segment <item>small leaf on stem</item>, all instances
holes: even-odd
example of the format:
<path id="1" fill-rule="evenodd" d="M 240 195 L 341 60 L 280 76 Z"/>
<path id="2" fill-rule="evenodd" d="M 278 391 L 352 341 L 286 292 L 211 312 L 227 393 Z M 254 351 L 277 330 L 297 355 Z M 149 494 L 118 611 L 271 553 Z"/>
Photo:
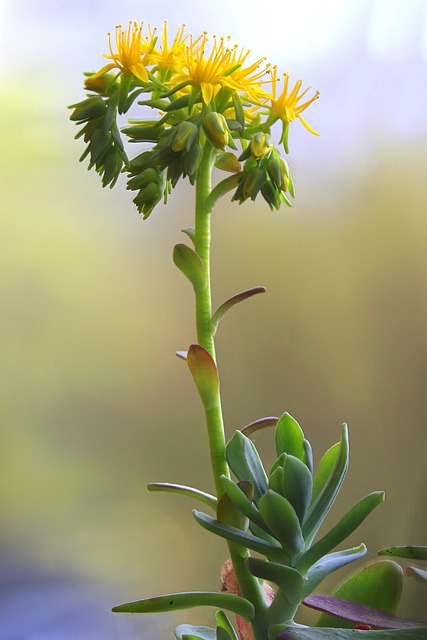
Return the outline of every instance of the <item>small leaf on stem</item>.
<path id="1" fill-rule="evenodd" d="M 208 351 L 199 345 L 193 343 L 188 350 L 187 361 L 189 368 L 204 405 L 207 411 L 217 406 L 219 401 L 219 379 L 216 365 L 212 357 Z"/>
<path id="2" fill-rule="evenodd" d="M 262 286 L 258 286 L 243 291 L 231 297 L 224 302 L 215 312 L 212 317 L 211 323 L 213 334 L 215 334 L 220 320 L 223 315 L 227 311 L 232 307 L 240 302 L 249 298 L 257 294 L 266 292 L 266 288 Z"/>

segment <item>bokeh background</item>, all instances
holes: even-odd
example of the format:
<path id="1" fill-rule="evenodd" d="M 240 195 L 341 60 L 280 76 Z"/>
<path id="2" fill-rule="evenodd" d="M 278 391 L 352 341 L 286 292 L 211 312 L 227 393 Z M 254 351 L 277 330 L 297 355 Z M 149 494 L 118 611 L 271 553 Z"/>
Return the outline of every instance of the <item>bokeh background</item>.
<path id="1" fill-rule="evenodd" d="M 269 292 L 235 309 L 223 321 L 217 337 L 228 435 L 251 420 L 288 411 L 300 421 L 318 457 L 338 439 L 342 421 L 350 425 L 352 459 L 349 476 L 332 518 L 369 490 L 386 489 L 387 501 L 350 540 L 367 543 L 373 559 L 378 548 L 396 543 L 426 544 L 427 220 L 427 4 L 422 0 L 273 1 L 233 0 L 198 1 L 74 0 L 3 0 L 0 4 L 1 207 L 0 260 L 1 427 L 0 636 L 2 640 L 64 639 L 97 640 L 169 637 L 176 622 L 213 622 L 211 611 L 147 617 L 110 615 L 112 605 L 167 591 L 219 588 L 219 567 L 226 557 L 224 545 L 196 526 L 188 499 L 145 492 L 148 481 L 174 481 L 211 489 L 201 407 L 184 364 L 173 353 L 195 340 L 191 288 L 171 262 L 172 245 L 185 239 L 179 230 L 192 224 L 193 194 L 187 182 L 179 185 L 166 207 L 159 206 L 147 222 L 138 217 L 122 181 L 113 191 L 102 190 L 97 176 L 77 161 L 83 149 L 65 107 L 84 98 L 81 72 L 102 67 L 108 32 L 134 18 L 161 26 L 166 17 L 171 32 L 185 21 L 190 31 L 230 35 L 237 42 L 321 91 L 321 99 L 307 111 L 307 121 L 322 134 L 317 139 L 296 122 L 291 131 L 289 160 L 298 192 L 294 207 L 274 214 L 260 202 L 239 206 L 224 199 L 214 213 L 214 304 L 238 291 L 262 283 Z M 425 595 L 408 578 L 401 613 L 422 617 Z M 264 433 L 256 439 L 268 462 L 272 457 L 271 439 Z"/>

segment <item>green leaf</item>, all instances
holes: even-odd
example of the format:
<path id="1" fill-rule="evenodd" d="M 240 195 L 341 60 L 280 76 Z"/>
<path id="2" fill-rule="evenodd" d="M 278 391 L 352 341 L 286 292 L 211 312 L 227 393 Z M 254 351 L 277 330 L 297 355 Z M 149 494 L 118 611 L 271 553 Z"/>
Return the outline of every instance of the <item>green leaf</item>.
<path id="1" fill-rule="evenodd" d="M 217 499 L 213 496 L 200 490 L 190 487 L 182 485 L 169 483 L 150 483 L 146 486 L 149 491 L 170 492 L 188 496 L 196 499 L 206 504 L 216 510 L 217 504 Z"/>
<path id="2" fill-rule="evenodd" d="M 175 264 L 189 280 L 193 286 L 196 293 L 203 291 L 206 286 L 206 273 L 204 265 L 199 255 L 191 248 L 184 244 L 178 244 L 174 246 L 173 255 L 173 260 Z"/>
<path id="3" fill-rule="evenodd" d="M 208 411 L 218 406 L 219 402 L 219 379 L 216 365 L 212 357 L 209 352 L 199 345 L 194 344 L 189 347 L 187 358 L 187 363 L 206 410 Z"/>
<path id="4" fill-rule="evenodd" d="M 230 622 L 227 616 L 222 610 L 218 610 L 215 615 L 217 626 L 225 630 L 232 640 L 239 640 L 236 632 L 234 628 Z"/>
<path id="5" fill-rule="evenodd" d="M 427 546 L 414 546 L 408 545 L 406 546 L 397 546 L 385 548 L 378 551 L 378 555 L 388 555 L 407 559 L 416 560 L 427 560 Z"/>
<path id="6" fill-rule="evenodd" d="M 240 302 L 249 298 L 257 294 L 266 292 L 266 288 L 262 286 L 258 286 L 246 290 L 234 295 L 225 301 L 216 311 L 212 316 L 211 325 L 213 334 L 215 335 L 217 328 L 222 317 L 228 310 Z"/>
<path id="7" fill-rule="evenodd" d="M 277 636 L 277 640 L 426 640 L 427 626 L 423 628 L 408 630 L 409 629 L 395 630 L 373 630 L 337 629 L 326 628 L 322 629 L 301 628 L 289 627 Z"/>
<path id="8" fill-rule="evenodd" d="M 339 442 L 328 449 L 320 461 L 315 476 L 313 486 L 313 495 L 312 500 L 314 501 L 323 489 L 331 474 L 337 462 L 340 453 L 341 443 Z"/>
<path id="9" fill-rule="evenodd" d="M 268 533 L 268 528 L 266 524 L 263 520 L 258 510 L 249 498 L 246 491 L 246 494 L 240 486 L 239 486 L 226 476 L 221 476 L 222 483 L 225 491 L 237 509 L 247 516 L 251 521 L 256 523 L 260 528 L 267 529 Z M 249 484 L 253 487 L 252 483 Z M 247 482 L 246 480 L 241 482 Z"/>
<path id="10" fill-rule="evenodd" d="M 304 446 L 304 434 L 298 423 L 289 413 L 285 412 L 278 421 L 275 433 L 275 439 L 277 454 L 278 458 L 283 453 L 291 454 L 306 463 L 306 456 Z"/>
<path id="11" fill-rule="evenodd" d="M 288 500 L 274 491 L 270 489 L 261 497 L 258 504 L 261 515 L 274 535 L 280 542 L 291 558 L 292 560 L 301 552 L 304 542 L 298 517 L 294 509 Z"/>
<path id="12" fill-rule="evenodd" d="M 302 575 L 294 568 L 281 564 L 273 562 L 268 562 L 261 559 L 250 557 L 247 561 L 247 565 L 250 572 L 257 577 L 274 583 L 282 590 L 290 603 L 296 602 L 302 595 L 304 583 Z"/>
<path id="13" fill-rule="evenodd" d="M 337 546 L 353 532 L 366 518 L 371 512 L 375 508 L 384 501 L 384 492 L 372 492 L 357 502 L 340 520 L 336 525 L 317 542 L 303 554 L 298 563 L 298 568 L 303 572 L 308 570 L 311 566 Z"/>
<path id="14" fill-rule="evenodd" d="M 267 489 L 267 476 L 256 448 L 252 441 L 239 431 L 237 431 L 227 445 L 226 450 L 227 461 L 233 472 L 239 480 L 246 480 L 254 483 L 255 497 L 256 503 Z"/>
<path id="15" fill-rule="evenodd" d="M 288 453 L 284 462 L 284 490 L 283 495 L 291 504 L 294 508 L 301 524 L 303 522 L 311 500 L 313 479 L 310 471 L 306 464 L 298 458 Z"/>
<path id="16" fill-rule="evenodd" d="M 262 539 L 213 518 L 204 513 L 193 510 L 193 514 L 197 521 L 202 527 L 215 534 L 223 538 L 242 546 L 262 554 L 271 559 L 278 562 L 288 562 L 288 556 L 277 542 L 275 544 L 269 543 Z"/>
<path id="17" fill-rule="evenodd" d="M 303 534 L 307 542 L 311 541 L 314 537 L 333 504 L 338 494 L 343 482 L 348 469 L 349 453 L 348 432 L 347 427 L 344 423 L 339 448 L 339 453 L 334 466 L 329 476 L 321 489 L 315 499 L 313 496 L 303 527 Z"/>
<path id="18" fill-rule="evenodd" d="M 175 628 L 174 634 L 177 640 L 216 640 L 216 633 L 214 629 L 208 627 L 200 626 L 195 626 L 187 624 L 182 624 Z"/>
<path id="19" fill-rule="evenodd" d="M 364 605 L 389 613 L 394 613 L 400 601 L 403 583 L 403 571 L 399 564 L 392 561 L 384 560 L 371 563 L 349 577 L 334 593 L 334 597 Z M 322 614 L 316 626 L 346 627 L 350 625 L 330 615 Z"/>
<path id="20" fill-rule="evenodd" d="M 309 595 L 323 579 L 336 570 L 362 557 L 367 553 L 366 545 L 362 544 L 356 547 L 336 552 L 330 553 L 324 556 L 314 564 L 310 568 L 307 573 L 307 577 L 305 582 L 304 597 Z"/>
<path id="21" fill-rule="evenodd" d="M 182 592 L 149 598 L 121 605 L 113 608 L 113 612 L 146 613 L 153 613 L 173 611 L 201 606 L 212 606 L 222 608 L 241 616 L 249 622 L 254 616 L 254 606 L 247 600 L 234 594 L 215 592 Z"/>

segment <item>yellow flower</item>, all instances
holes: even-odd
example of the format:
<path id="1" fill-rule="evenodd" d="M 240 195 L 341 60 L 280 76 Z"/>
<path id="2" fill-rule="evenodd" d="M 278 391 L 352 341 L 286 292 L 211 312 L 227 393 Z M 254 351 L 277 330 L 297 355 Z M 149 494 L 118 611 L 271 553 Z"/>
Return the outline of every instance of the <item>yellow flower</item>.
<path id="1" fill-rule="evenodd" d="M 143 23 L 134 22 L 130 22 L 127 30 L 123 30 L 121 25 L 116 26 L 116 52 L 113 51 L 111 40 L 111 35 L 109 32 L 109 54 L 104 54 L 104 57 L 113 61 L 106 65 L 90 78 L 94 79 L 104 74 L 112 69 L 117 68 L 122 72 L 130 72 L 143 82 L 148 82 L 147 66 L 152 64 L 151 53 L 154 43 L 154 34 L 151 32 L 148 39 L 142 35 Z"/>
<path id="2" fill-rule="evenodd" d="M 182 69 L 185 60 L 186 42 L 190 35 L 185 33 L 185 24 L 179 27 L 178 28 L 174 39 L 171 45 L 168 43 L 167 24 L 165 20 L 163 28 L 161 45 L 159 49 L 156 48 L 152 53 L 152 60 L 158 70 L 168 72 Z"/>
<path id="3" fill-rule="evenodd" d="M 210 54 L 206 56 L 206 47 L 209 40 L 206 32 L 194 41 L 190 35 L 190 43 L 186 47 L 181 73 L 174 77 L 174 84 L 187 83 L 200 89 L 203 101 L 206 105 L 210 104 L 214 97 L 222 87 L 228 87 L 237 92 L 245 92 L 250 96 L 256 94 L 255 87 L 259 78 L 264 72 L 258 72 L 258 67 L 265 59 L 260 60 L 246 68 L 242 66 L 250 52 L 238 51 L 237 47 L 230 47 L 224 38 L 217 39 L 214 35 L 212 48 Z"/>
<path id="4" fill-rule="evenodd" d="M 301 93 L 299 93 L 303 82 L 299 79 L 295 84 L 292 90 L 288 94 L 288 89 L 289 77 L 287 73 L 284 74 L 284 82 L 281 94 L 277 97 L 277 86 L 278 82 L 277 73 L 277 67 L 273 67 L 271 74 L 272 93 L 270 97 L 270 104 L 269 111 L 274 120 L 278 119 L 282 120 L 283 126 L 282 136 L 280 142 L 283 142 L 286 152 L 288 152 L 287 138 L 288 134 L 289 123 L 298 118 L 307 130 L 316 135 L 320 135 L 306 121 L 301 114 L 311 103 L 317 99 L 320 95 L 318 91 L 309 99 L 301 104 L 299 104 L 304 95 L 309 91 L 310 87 L 305 90 Z"/>

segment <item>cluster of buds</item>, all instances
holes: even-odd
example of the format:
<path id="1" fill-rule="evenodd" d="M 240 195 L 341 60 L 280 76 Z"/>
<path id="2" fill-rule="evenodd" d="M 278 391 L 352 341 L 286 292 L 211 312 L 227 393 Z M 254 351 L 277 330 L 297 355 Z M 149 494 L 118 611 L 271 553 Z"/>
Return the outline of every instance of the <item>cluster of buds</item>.
<path id="1" fill-rule="evenodd" d="M 241 203 L 248 199 L 255 200 L 260 191 L 271 210 L 278 210 L 283 202 L 291 207 L 291 203 L 286 195 L 287 192 L 294 198 L 294 191 L 292 179 L 287 163 L 275 147 L 271 135 L 259 132 L 254 135 L 249 144 L 240 156 L 239 161 L 245 160 L 244 168 L 239 179 L 238 187 L 231 200 Z"/>
<path id="2" fill-rule="evenodd" d="M 103 186 L 114 185 L 121 173 L 128 173 L 127 189 L 137 192 L 133 202 L 146 219 L 161 200 L 165 201 L 180 178 L 188 177 L 191 184 L 196 183 L 205 147 L 213 151 L 213 162 L 219 169 L 235 173 L 233 180 L 223 179 L 224 187 L 217 191 L 222 194 L 235 188 L 232 200 L 241 203 L 248 199 L 255 200 L 260 192 L 272 211 L 284 204 L 291 205 L 288 196 L 294 197 L 293 185 L 288 166 L 271 138 L 271 127 L 278 121 L 282 122 L 282 137 L 279 143 L 288 151 L 287 135 L 290 123 L 296 118 L 311 132 L 315 133 L 300 115 L 317 97 L 317 93 L 303 104 L 299 103 L 306 91 L 300 92 L 301 80 L 288 92 L 288 77 L 285 73 L 283 92 L 279 95 L 277 69 L 264 64 L 264 58 L 245 67 L 249 52 L 230 46 L 225 39 L 215 39 L 210 55 L 205 55 L 208 38 L 206 33 L 194 40 L 181 26 L 170 46 L 165 25 L 160 47 L 155 29 L 149 27 L 147 36 L 143 36 L 143 25 L 131 23 L 127 31 L 116 28 L 116 53 L 110 44 L 110 53 L 105 56 L 112 61 L 96 73 L 87 74 L 85 85 L 89 93 L 87 99 L 74 105 L 71 119 L 82 127 L 76 137 L 82 137 L 87 146 L 81 160 L 89 157 L 89 168 L 94 167 L 101 176 Z M 116 116 L 127 112 L 136 101 L 145 110 L 156 114 L 153 119 L 134 120 L 120 132 Z M 124 142 L 144 144 L 144 150 L 132 160 L 128 159 Z M 270 82 L 271 92 L 265 88 Z"/>

